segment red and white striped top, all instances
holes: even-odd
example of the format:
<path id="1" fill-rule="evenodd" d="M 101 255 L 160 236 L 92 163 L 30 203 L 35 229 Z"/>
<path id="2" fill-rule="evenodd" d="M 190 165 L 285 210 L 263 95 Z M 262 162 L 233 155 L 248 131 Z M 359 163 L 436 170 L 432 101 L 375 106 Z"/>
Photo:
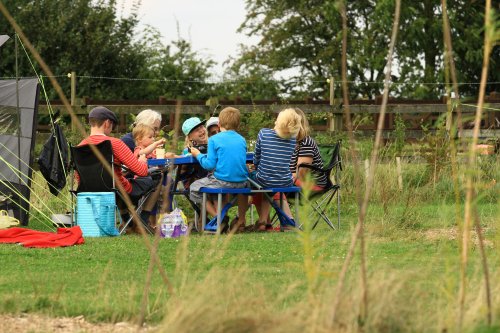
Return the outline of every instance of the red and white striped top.
<path id="1" fill-rule="evenodd" d="M 124 165 L 132 172 L 138 176 L 148 176 L 148 168 L 147 164 L 139 161 L 125 144 L 124 142 L 119 139 L 113 137 L 102 135 L 92 135 L 81 141 L 78 146 L 89 144 L 98 144 L 106 140 L 111 141 L 114 159 L 114 171 L 117 180 L 121 182 L 127 193 L 132 192 L 132 186 L 128 180 L 123 176 L 121 166 Z"/>

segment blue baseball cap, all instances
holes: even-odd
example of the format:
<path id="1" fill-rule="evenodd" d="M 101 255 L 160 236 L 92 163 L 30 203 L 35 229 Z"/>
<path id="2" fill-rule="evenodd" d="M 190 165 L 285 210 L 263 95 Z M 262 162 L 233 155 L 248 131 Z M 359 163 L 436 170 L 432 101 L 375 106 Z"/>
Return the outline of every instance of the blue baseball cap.
<path id="1" fill-rule="evenodd" d="M 194 129 L 205 124 L 206 122 L 206 120 L 201 120 L 197 117 L 192 117 L 183 122 L 182 129 L 184 135 L 188 136 Z"/>

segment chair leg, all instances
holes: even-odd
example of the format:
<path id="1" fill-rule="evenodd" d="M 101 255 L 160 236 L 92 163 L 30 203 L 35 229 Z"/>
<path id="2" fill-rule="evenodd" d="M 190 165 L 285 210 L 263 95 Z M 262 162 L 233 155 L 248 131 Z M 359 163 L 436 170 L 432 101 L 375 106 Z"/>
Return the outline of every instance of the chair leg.
<path id="1" fill-rule="evenodd" d="M 222 217 L 221 219 L 222 205 L 222 194 L 220 193 L 218 193 L 217 204 L 217 234 L 221 234 L 222 230 L 221 229 Z"/>
<path id="2" fill-rule="evenodd" d="M 337 188 L 337 213 L 338 215 L 337 228 L 340 229 L 340 192 Z"/>
<path id="3" fill-rule="evenodd" d="M 207 194 L 205 193 L 203 193 L 202 199 L 201 218 L 202 222 L 201 229 L 201 233 L 203 233 L 205 229 L 206 219 L 206 208 Z M 196 225 L 196 222 L 195 223 Z"/>
<path id="4" fill-rule="evenodd" d="M 132 220 L 133 218 L 131 215 L 126 221 L 124 220 L 121 221 L 122 226 L 119 227 L 119 231 L 120 235 L 124 234 L 126 231 L 126 229 Z"/>
<path id="5" fill-rule="evenodd" d="M 254 224 L 254 206 L 252 203 L 249 208 L 250 208 L 250 214 L 251 220 L 251 224 Z"/>
<path id="6" fill-rule="evenodd" d="M 332 192 L 327 195 L 323 196 L 324 199 L 320 199 L 319 202 L 317 201 L 312 204 L 313 209 L 317 212 L 319 216 L 312 228 L 313 229 L 316 227 L 319 222 L 320 219 L 322 219 L 334 230 L 336 229 L 334 225 L 326 214 L 325 210 L 329 205 L 333 198 L 337 192 L 337 190 L 332 190 Z M 325 209 L 321 208 L 325 206 Z M 325 203 L 326 200 L 326 205 Z"/>
<path id="7" fill-rule="evenodd" d="M 295 218 L 296 226 L 300 229 L 299 213 L 300 199 L 300 194 L 301 193 L 297 192 L 295 194 Z"/>

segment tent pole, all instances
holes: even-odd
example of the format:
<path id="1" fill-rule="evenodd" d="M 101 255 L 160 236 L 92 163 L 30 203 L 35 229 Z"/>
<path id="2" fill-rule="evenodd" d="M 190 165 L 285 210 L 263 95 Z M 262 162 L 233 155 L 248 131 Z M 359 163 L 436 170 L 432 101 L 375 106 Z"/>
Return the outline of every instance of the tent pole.
<path id="1" fill-rule="evenodd" d="M 16 99 L 17 117 L 17 121 L 18 127 L 17 131 L 18 143 L 18 166 L 17 171 L 19 180 L 19 184 L 21 184 L 21 174 L 22 176 L 21 167 L 21 120 L 19 100 L 19 80 L 18 57 L 18 36 L 15 32 L 15 61 L 16 83 Z"/>

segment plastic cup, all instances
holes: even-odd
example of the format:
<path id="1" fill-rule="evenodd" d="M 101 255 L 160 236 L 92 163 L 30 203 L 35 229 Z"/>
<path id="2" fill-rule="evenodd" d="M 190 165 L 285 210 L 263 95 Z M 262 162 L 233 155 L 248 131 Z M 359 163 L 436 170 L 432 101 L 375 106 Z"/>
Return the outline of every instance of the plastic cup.
<path id="1" fill-rule="evenodd" d="M 156 148 L 155 153 L 156 151 L 156 158 L 159 159 L 164 159 L 165 157 L 165 149 L 163 148 Z"/>

